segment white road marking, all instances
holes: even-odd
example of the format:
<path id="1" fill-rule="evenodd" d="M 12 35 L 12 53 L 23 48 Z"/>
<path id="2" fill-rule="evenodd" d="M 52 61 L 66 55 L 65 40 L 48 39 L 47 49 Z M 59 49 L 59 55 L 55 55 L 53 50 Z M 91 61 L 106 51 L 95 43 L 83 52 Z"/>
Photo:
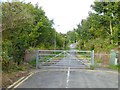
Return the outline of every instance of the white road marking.
<path id="1" fill-rule="evenodd" d="M 68 67 L 67 78 L 66 84 L 66 88 L 68 88 L 69 79 L 70 75 L 70 67 Z"/>

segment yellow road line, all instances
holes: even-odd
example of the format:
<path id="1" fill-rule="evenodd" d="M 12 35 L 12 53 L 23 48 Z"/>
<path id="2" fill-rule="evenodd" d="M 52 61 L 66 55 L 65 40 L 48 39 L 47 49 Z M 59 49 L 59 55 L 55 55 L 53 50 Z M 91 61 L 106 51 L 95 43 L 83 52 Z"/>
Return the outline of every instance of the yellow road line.
<path id="1" fill-rule="evenodd" d="M 11 88 L 24 79 L 26 77 L 21 77 L 20 79 L 15 82 L 11 85 L 6 88 Z M 30 72 L 29 74 L 31 74 Z"/>
<path id="2" fill-rule="evenodd" d="M 8 87 L 9 88 L 13 87 L 13 86 L 26 77 L 23 77 L 21 78 L 17 81 L 13 83 L 13 84 Z"/>
<path id="3" fill-rule="evenodd" d="M 19 83 L 15 86 L 13 87 L 16 88 L 26 80 L 34 74 L 35 73 L 31 73 L 31 74 Z"/>

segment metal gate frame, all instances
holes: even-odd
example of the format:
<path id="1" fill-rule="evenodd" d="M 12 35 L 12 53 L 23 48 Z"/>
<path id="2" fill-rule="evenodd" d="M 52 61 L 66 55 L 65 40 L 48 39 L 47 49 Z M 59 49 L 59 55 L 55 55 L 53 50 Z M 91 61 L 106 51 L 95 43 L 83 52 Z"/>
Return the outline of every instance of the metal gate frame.
<path id="1" fill-rule="evenodd" d="M 47 56 L 48 55 L 52 56 L 53 55 L 53 57 L 48 59 L 49 60 L 45 60 L 47 61 L 51 60 L 56 57 L 62 54 L 63 52 L 65 58 L 65 54 L 69 54 L 71 51 L 71 50 L 36 50 L 36 70 L 38 67 L 39 56 L 42 55 Z M 80 53 L 91 53 L 90 57 L 91 55 L 91 57 L 90 60 L 91 58 L 90 62 L 91 64 L 89 65 L 94 65 L 94 50 L 90 51 L 80 50 L 72 50 L 73 51 L 71 52 Z M 61 52 L 59 54 L 38 54 L 41 52 L 55 52 L 53 53 Z M 77 57 L 76 56 L 76 58 L 77 58 Z"/>

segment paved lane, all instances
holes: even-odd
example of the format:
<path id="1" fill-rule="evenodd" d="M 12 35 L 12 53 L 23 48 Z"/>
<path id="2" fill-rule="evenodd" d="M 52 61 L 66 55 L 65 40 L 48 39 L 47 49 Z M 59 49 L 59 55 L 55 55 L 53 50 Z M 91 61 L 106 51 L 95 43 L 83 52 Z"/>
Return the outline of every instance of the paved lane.
<path id="1" fill-rule="evenodd" d="M 44 66 L 48 68 L 43 68 L 36 70 L 38 72 L 36 73 L 20 85 L 18 88 L 118 88 L 118 74 L 116 73 L 108 72 L 104 70 L 105 71 L 99 70 L 92 70 L 84 69 L 88 66 L 86 66 L 79 60 L 75 57 L 75 54 L 72 49 L 71 52 L 66 54 L 66 56 L 58 62 L 54 64 L 51 64 L 51 66 Z M 78 68 L 82 68 L 83 69 L 78 69 Z M 51 67 L 53 68 L 50 68 Z"/>
<path id="2" fill-rule="evenodd" d="M 118 75 L 113 73 L 108 72 L 87 70 L 82 69 L 74 70 L 71 69 L 67 70 L 69 69 L 65 69 L 62 71 L 56 70 L 40 71 L 40 73 L 38 69 L 38 73 L 35 74 L 19 86 L 18 88 L 118 88 Z M 68 74 L 69 72 L 69 76 Z"/>

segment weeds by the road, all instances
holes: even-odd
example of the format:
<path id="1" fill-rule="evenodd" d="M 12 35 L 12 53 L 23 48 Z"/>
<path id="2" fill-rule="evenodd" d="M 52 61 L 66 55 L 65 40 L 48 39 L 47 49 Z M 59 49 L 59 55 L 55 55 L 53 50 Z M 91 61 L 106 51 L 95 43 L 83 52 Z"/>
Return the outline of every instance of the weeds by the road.
<path id="1" fill-rule="evenodd" d="M 28 62 L 32 67 L 33 69 L 36 65 L 36 59 L 34 57 L 34 59 Z"/>
<path id="2" fill-rule="evenodd" d="M 115 70 L 120 70 L 120 65 L 109 65 L 108 68 Z"/>
<path id="3" fill-rule="evenodd" d="M 90 65 L 90 70 L 94 70 L 95 68 L 95 66 L 94 65 Z"/>
<path id="4" fill-rule="evenodd" d="M 33 67 L 31 65 L 27 63 L 24 63 L 20 65 L 13 64 L 15 65 L 11 64 L 14 65 L 8 70 L 10 71 L 3 71 L 2 74 L 2 87 L 4 88 L 5 87 L 6 88 L 7 87 L 16 81 L 20 78 L 28 74 L 29 72 L 29 70 Z"/>
<path id="5" fill-rule="evenodd" d="M 13 72 L 9 73 L 5 72 L 2 73 L 2 86 L 3 88 L 7 88 L 8 86 L 12 84 L 16 81 L 22 77 L 27 75 L 29 72 L 30 71 L 16 71 L 18 72 Z"/>

